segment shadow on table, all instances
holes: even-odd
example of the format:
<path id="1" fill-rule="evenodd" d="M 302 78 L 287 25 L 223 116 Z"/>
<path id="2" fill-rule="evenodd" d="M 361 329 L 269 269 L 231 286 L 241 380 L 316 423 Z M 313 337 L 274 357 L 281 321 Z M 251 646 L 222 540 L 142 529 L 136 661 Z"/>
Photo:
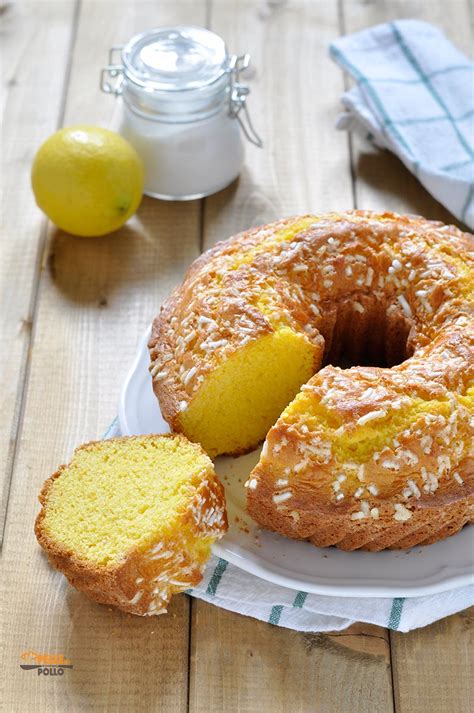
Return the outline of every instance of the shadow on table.
<path id="1" fill-rule="evenodd" d="M 144 285 L 159 278 L 182 274 L 193 257 L 199 255 L 200 241 L 200 200 L 187 203 L 164 202 L 145 197 L 137 213 L 122 229 L 108 235 L 90 238 L 73 236 L 55 228 L 50 241 L 47 265 L 50 275 L 56 286 L 68 299 L 80 303 L 95 303 L 99 306 L 106 306 L 108 297 L 116 290 L 126 285 Z"/>
<path id="2" fill-rule="evenodd" d="M 189 600 L 184 594 L 173 598 L 167 615 L 156 617 L 142 617 L 125 614 L 116 609 L 95 603 L 79 592 L 67 586 L 63 616 L 69 617 L 69 624 L 59 629 L 68 637 L 62 644 L 63 648 L 74 667 L 67 679 L 68 694 L 79 710 L 169 710 L 174 709 L 181 698 L 184 708 L 186 697 L 187 681 L 189 620 Z"/>
<path id="3" fill-rule="evenodd" d="M 355 166 L 357 201 L 358 207 L 370 209 L 370 198 L 365 199 L 364 186 L 360 184 L 360 180 L 371 188 L 377 190 L 377 210 L 381 207 L 381 194 L 386 197 L 387 201 L 386 209 L 397 212 L 421 215 L 429 219 L 438 220 L 448 224 L 456 224 L 463 229 L 468 230 L 450 212 L 434 199 L 415 177 L 394 154 L 383 150 L 360 149 L 356 155 L 357 159 Z"/>

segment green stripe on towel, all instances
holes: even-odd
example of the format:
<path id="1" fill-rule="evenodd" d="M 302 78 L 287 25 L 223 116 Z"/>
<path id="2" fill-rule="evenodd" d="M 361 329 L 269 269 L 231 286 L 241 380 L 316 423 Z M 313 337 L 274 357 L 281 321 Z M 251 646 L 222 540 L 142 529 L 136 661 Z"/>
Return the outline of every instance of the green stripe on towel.
<path id="1" fill-rule="evenodd" d="M 423 83 L 424 79 L 420 78 L 412 79 L 404 78 L 382 77 L 372 77 L 370 81 L 373 83 L 382 83 L 405 84 L 411 85 Z M 462 64 L 460 65 L 455 65 L 447 67 L 443 69 L 435 70 L 425 75 L 426 77 L 430 79 L 440 75 L 444 75 L 451 72 L 465 70 L 473 71 L 473 65 L 467 64 Z M 378 46 L 375 51 L 379 51 Z"/>
<path id="2" fill-rule="evenodd" d="M 459 168 L 461 168 L 473 162 L 473 159 L 465 159 L 467 160 L 460 161 L 442 166 L 440 169 L 442 171 L 450 171 L 455 170 Z"/>
<path id="3" fill-rule="evenodd" d="M 116 429 L 117 431 L 118 421 L 118 417 L 115 417 L 111 424 L 109 426 L 106 431 L 102 436 L 101 439 L 104 440 L 108 438 L 113 431 L 115 433 Z"/>
<path id="4" fill-rule="evenodd" d="M 278 625 L 281 615 L 283 609 L 283 605 L 276 605 L 272 607 L 272 608 L 269 619 L 269 623 L 273 625 Z"/>
<path id="5" fill-rule="evenodd" d="M 307 597 L 307 593 L 300 590 L 297 594 L 293 603 L 293 607 L 296 608 L 302 608 L 304 604 Z"/>
<path id="6" fill-rule="evenodd" d="M 215 595 L 223 575 L 227 567 L 228 563 L 226 560 L 220 558 L 217 564 L 207 587 L 206 594 L 211 595 Z"/>
<path id="7" fill-rule="evenodd" d="M 392 607 L 390 612 L 388 624 L 388 628 L 393 630 L 397 630 L 400 623 L 402 611 L 405 599 L 406 598 L 395 598 L 392 603 Z"/>
<path id="8" fill-rule="evenodd" d="M 435 116 L 414 118 L 394 120 L 390 122 L 399 126 L 414 125 L 424 123 L 430 123 L 444 121 L 451 121 L 461 122 L 474 115 L 474 110 L 470 110 L 457 117 L 443 115 L 441 116 Z"/>

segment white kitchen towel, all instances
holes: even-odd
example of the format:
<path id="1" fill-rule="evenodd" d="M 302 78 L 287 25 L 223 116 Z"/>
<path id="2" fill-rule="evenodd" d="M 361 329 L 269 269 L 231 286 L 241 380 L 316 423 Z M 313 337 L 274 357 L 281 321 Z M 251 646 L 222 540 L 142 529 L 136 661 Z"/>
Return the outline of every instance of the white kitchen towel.
<path id="1" fill-rule="evenodd" d="M 403 598 L 349 598 L 318 595 L 290 589 L 274 584 L 248 573 L 220 558 L 212 556 L 206 567 L 203 579 L 198 586 L 188 591 L 190 595 L 231 611 L 255 618 L 276 625 L 300 631 L 315 632 L 343 630 L 355 622 L 365 622 L 404 632 L 426 625 L 462 610 L 474 604 L 474 585 L 469 585 L 447 592 L 423 597 Z M 116 418 L 103 437 L 110 438 L 121 434 Z"/>
<path id="2" fill-rule="evenodd" d="M 330 45 L 330 56 L 356 80 L 356 85 L 341 97 L 346 112 L 338 118 L 337 128 L 361 131 L 378 146 L 393 151 L 432 195 L 458 218 L 472 229 L 474 225 L 474 64 L 452 44 L 439 29 L 430 24 L 416 20 L 407 19 L 379 25 L 338 39 Z"/>

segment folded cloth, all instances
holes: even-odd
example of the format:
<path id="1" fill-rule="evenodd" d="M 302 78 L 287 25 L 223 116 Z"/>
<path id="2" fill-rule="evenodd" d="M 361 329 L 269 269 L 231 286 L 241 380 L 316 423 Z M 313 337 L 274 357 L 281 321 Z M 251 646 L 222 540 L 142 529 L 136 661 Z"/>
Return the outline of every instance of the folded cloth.
<path id="1" fill-rule="evenodd" d="M 338 120 L 336 126 L 341 129 L 359 129 L 378 146 L 393 151 L 432 195 L 458 218 L 472 229 L 474 225 L 474 64 L 452 44 L 439 29 L 428 23 L 407 19 L 379 25 L 338 39 L 330 45 L 330 56 L 356 80 L 357 85 L 343 95 L 342 102 L 346 111 Z"/>
<path id="2" fill-rule="evenodd" d="M 250 574 L 221 558 L 212 556 L 206 567 L 203 579 L 195 588 L 188 590 L 188 594 L 225 609 L 276 625 L 300 631 L 317 632 L 342 630 L 356 622 L 365 622 L 404 632 L 423 626 L 460 611 L 474 604 L 474 586 L 469 585 L 444 593 L 421 597 L 405 598 L 357 598 L 325 596 L 298 591 L 274 584 Z M 118 420 L 116 418 L 102 438 L 110 438 L 120 435 Z"/>

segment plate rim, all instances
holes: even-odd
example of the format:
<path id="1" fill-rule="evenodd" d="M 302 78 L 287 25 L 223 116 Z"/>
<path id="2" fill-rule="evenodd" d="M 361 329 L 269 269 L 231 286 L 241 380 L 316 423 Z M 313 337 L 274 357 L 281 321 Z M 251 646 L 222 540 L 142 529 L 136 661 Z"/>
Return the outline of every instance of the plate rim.
<path id="1" fill-rule="evenodd" d="M 371 579 L 370 584 L 364 585 L 359 583 L 355 584 L 349 579 L 339 579 L 336 585 L 325 582 L 302 580 L 284 573 L 285 569 L 277 565 L 273 566 L 266 561 L 264 566 L 259 565 L 222 546 L 222 541 L 213 544 L 213 553 L 250 574 L 277 585 L 290 589 L 325 596 L 337 596 L 343 598 L 416 598 L 455 590 L 461 587 L 474 584 L 474 575 L 469 572 L 461 572 L 457 569 L 448 565 L 440 567 L 436 572 L 422 580 L 414 581 L 413 585 L 406 583 L 398 589 L 395 585 L 388 585 L 381 579 Z M 442 580 L 438 580 L 440 571 L 453 573 Z M 369 553 L 375 556 L 380 553 Z"/>
<path id="2" fill-rule="evenodd" d="M 327 582 L 327 574 L 323 581 L 318 581 L 316 574 L 313 581 L 304 580 L 289 574 L 282 566 L 264 560 L 264 564 L 257 562 L 252 554 L 248 553 L 246 558 L 234 550 L 231 544 L 225 546 L 225 537 L 212 546 L 213 554 L 222 558 L 246 572 L 274 584 L 293 590 L 326 596 L 353 597 L 357 598 L 370 597 L 376 598 L 419 597 L 450 591 L 474 583 L 474 572 L 470 569 L 442 565 L 432 574 L 421 580 L 414 580 L 412 584 L 406 581 L 402 586 L 388 585 L 381 579 L 371 579 L 369 584 L 354 583 L 351 579 L 342 579 L 333 584 Z M 148 350 L 148 343 L 151 333 L 151 324 L 140 340 L 135 356 L 123 382 L 119 397 L 118 416 L 120 430 L 123 435 L 133 435 L 127 415 L 127 398 L 132 381 L 138 372 L 143 356 Z M 435 547 L 437 543 L 433 543 L 430 547 Z M 375 556 L 381 553 L 370 553 Z M 327 548 L 317 548 L 323 551 Z"/>

